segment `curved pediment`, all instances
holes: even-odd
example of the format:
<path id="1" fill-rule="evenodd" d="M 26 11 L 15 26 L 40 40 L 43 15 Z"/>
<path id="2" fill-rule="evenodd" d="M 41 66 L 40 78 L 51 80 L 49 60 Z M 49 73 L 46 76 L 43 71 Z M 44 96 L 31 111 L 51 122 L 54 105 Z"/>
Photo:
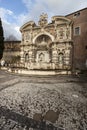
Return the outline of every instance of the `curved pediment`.
<path id="1" fill-rule="evenodd" d="M 58 24 L 71 23 L 71 20 L 66 18 L 67 17 L 61 16 L 54 16 L 50 19 L 52 19 L 52 22 L 54 22 Z"/>
<path id="2" fill-rule="evenodd" d="M 20 28 L 21 33 L 23 31 L 21 30 L 26 30 L 31 28 L 32 26 L 36 26 L 35 22 L 34 21 L 30 21 L 26 23 Z"/>

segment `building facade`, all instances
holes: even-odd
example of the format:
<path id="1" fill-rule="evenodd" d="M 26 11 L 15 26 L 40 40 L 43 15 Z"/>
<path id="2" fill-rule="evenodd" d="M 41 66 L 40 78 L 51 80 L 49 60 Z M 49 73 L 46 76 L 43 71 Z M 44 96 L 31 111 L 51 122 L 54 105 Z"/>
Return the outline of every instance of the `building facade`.
<path id="1" fill-rule="evenodd" d="M 7 41 L 4 43 L 5 47 L 4 53 L 3 57 L 5 61 L 10 61 L 8 60 L 15 56 L 19 56 L 21 57 L 20 61 L 27 69 L 32 70 L 32 69 L 35 70 L 60 70 L 60 71 L 65 70 L 72 70 L 72 69 L 76 70 L 78 69 L 83 70 L 87 69 L 87 8 L 83 8 L 85 9 L 80 10 L 65 16 L 53 16 L 50 23 L 48 23 L 47 18 L 47 14 L 42 14 L 39 19 L 38 24 L 37 26 L 34 21 L 30 21 L 23 25 L 20 29 L 20 30 L 22 34 L 22 40 L 20 41 Z"/>
<path id="2" fill-rule="evenodd" d="M 60 16 L 53 16 L 52 19 L 51 23 L 48 23 L 47 18 L 47 14 L 42 14 L 38 22 L 38 25 L 36 25 L 34 21 L 31 21 L 23 25 L 20 30 L 22 34 L 21 51 L 21 62 L 25 64 L 25 65 L 28 69 L 39 70 L 41 69 L 46 70 L 71 70 L 72 68 L 72 58 L 73 50 L 72 33 L 72 21 L 69 19 L 65 17 Z"/>
<path id="3" fill-rule="evenodd" d="M 73 44 L 74 48 L 73 61 L 74 65 L 73 63 L 75 69 L 80 69 L 84 70 L 82 69 L 87 69 L 87 8 L 84 8 L 84 9 L 77 11 L 66 16 L 68 18 L 72 20 L 73 22 L 73 34 L 72 32 L 73 36 Z"/>

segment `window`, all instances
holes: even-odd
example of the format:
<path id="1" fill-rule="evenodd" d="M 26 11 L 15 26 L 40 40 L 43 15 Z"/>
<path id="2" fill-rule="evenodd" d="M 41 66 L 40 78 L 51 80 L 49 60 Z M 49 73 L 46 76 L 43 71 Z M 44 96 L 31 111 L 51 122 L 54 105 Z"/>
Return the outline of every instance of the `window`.
<path id="1" fill-rule="evenodd" d="M 74 14 L 74 18 L 76 18 L 80 16 L 80 12 L 78 12 Z"/>
<path id="2" fill-rule="evenodd" d="M 80 27 L 75 27 L 74 32 L 75 35 L 80 35 Z"/>

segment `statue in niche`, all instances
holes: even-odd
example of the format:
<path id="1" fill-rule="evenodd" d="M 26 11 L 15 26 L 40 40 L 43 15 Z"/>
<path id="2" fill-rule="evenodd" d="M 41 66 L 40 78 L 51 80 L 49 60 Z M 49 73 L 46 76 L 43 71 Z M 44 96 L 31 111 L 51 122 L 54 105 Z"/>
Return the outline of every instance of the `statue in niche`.
<path id="1" fill-rule="evenodd" d="M 41 45 L 47 45 L 45 38 L 44 36 L 42 39 Z"/>
<path id="2" fill-rule="evenodd" d="M 67 40 L 69 38 L 70 32 L 69 28 L 66 28 L 66 34 Z"/>
<path id="3" fill-rule="evenodd" d="M 25 62 L 29 60 L 29 56 L 27 52 L 25 55 Z"/>
<path id="4" fill-rule="evenodd" d="M 45 43 L 45 38 L 44 36 L 42 42 Z"/>
<path id="5" fill-rule="evenodd" d="M 56 40 L 58 35 L 56 30 L 54 30 L 54 35 Z"/>
<path id="6" fill-rule="evenodd" d="M 45 37 L 41 38 L 44 40 L 42 41 L 45 41 Z"/>
<path id="7" fill-rule="evenodd" d="M 55 39 L 57 39 L 57 34 L 58 36 L 57 31 L 57 24 L 55 24 L 54 35 Z"/>
<path id="8" fill-rule="evenodd" d="M 58 58 L 59 65 L 61 65 L 62 67 L 64 60 L 64 54 L 63 53 L 59 53 Z"/>
<path id="9" fill-rule="evenodd" d="M 39 61 L 42 62 L 44 61 L 44 55 L 45 54 L 41 53 L 39 55 Z"/>

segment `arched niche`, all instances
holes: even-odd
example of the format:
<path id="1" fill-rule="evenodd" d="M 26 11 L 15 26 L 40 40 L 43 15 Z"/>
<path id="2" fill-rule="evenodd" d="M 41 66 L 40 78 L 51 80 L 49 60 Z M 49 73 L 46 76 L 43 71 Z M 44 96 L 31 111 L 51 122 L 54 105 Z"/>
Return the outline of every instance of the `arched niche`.
<path id="1" fill-rule="evenodd" d="M 35 38 L 34 36 L 33 43 L 35 44 L 37 40 L 44 36 L 45 38 L 46 36 L 46 40 L 49 39 L 50 39 L 51 42 L 55 41 L 54 40 L 54 36 L 53 36 L 50 34 L 46 32 L 42 33 L 39 33 Z"/>
<path id="2" fill-rule="evenodd" d="M 29 61 L 29 54 L 27 53 L 24 54 L 25 60 L 25 62 Z"/>
<path id="3" fill-rule="evenodd" d="M 64 61 L 64 55 L 61 51 L 58 55 L 58 60 L 59 64 L 63 65 Z"/>
<path id="4" fill-rule="evenodd" d="M 43 34 L 39 36 L 38 36 L 35 41 L 35 44 L 43 46 L 48 46 L 52 41 L 50 37 L 47 35 Z"/>

